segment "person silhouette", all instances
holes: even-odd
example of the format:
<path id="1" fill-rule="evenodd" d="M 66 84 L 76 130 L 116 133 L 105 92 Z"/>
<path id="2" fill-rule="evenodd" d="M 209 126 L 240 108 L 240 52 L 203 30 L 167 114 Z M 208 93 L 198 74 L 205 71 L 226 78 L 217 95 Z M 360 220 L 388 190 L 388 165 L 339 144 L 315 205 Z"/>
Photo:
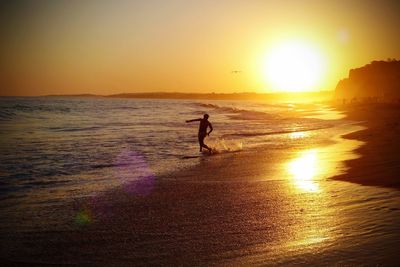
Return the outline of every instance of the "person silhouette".
<path id="1" fill-rule="evenodd" d="M 210 153 L 213 150 L 205 144 L 204 145 L 204 140 L 207 135 L 209 136 L 210 134 L 213 130 L 212 124 L 208 121 L 209 116 L 208 114 L 204 114 L 203 118 L 188 120 L 186 120 L 186 124 L 187 123 L 195 121 L 200 121 L 199 128 L 198 137 L 200 148 L 200 153 L 202 150 L 202 148 L 205 148 L 209 150 Z M 208 126 L 210 129 L 208 133 L 207 134 L 207 130 Z"/>

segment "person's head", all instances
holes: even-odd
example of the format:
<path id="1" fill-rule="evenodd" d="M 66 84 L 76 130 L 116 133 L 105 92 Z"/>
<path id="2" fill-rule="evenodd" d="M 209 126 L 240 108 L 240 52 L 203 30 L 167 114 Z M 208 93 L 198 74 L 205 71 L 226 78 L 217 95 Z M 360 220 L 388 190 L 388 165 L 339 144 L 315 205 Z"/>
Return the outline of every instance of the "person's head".
<path id="1" fill-rule="evenodd" d="M 209 115 L 208 114 L 204 114 L 203 118 L 207 120 L 209 117 Z"/>

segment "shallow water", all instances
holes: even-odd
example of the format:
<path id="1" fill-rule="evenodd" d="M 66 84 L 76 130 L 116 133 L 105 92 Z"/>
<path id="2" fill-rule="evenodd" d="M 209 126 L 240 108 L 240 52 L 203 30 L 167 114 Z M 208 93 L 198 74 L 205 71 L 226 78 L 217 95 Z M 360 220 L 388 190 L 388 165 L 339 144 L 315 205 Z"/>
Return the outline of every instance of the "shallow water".
<path id="1" fill-rule="evenodd" d="M 261 102 L 217 101 L 194 101 L 93 98 L 43 97 L 2 97 L 0 101 L 0 187 L 1 199 L 19 198 L 19 201 L 33 201 L 33 196 L 46 194 L 48 190 L 59 191 L 58 197 L 50 201 L 61 201 L 63 189 L 66 198 L 91 195 L 147 175 L 155 176 L 196 165 L 199 157 L 197 141 L 197 123 L 186 124 L 184 120 L 201 117 L 205 112 L 209 113 L 215 130 L 205 141 L 219 153 L 246 150 L 259 145 L 273 142 L 284 146 L 288 141 L 286 133 L 333 127 L 334 123 L 319 119 L 305 118 L 294 116 L 296 106 L 289 104 L 270 104 Z"/>
<path id="2" fill-rule="evenodd" d="M 293 158 L 283 162 L 280 168 L 274 172 L 269 168 L 264 169 L 266 173 L 264 182 L 268 184 L 264 193 L 271 196 L 264 199 L 272 203 L 277 198 L 285 204 L 275 204 L 279 213 L 285 213 L 274 217 L 275 223 L 281 223 L 283 227 L 282 231 L 291 234 L 272 242 L 248 247 L 243 250 L 236 251 L 237 255 L 228 260 L 229 264 L 252 265 L 294 265 L 381 266 L 396 266 L 396 259 L 400 242 L 400 194 L 399 190 L 359 185 L 346 182 L 330 180 L 329 177 L 345 172 L 346 168 L 342 161 L 360 157 L 353 151 L 364 143 L 356 140 L 348 140 L 335 136 L 336 143 L 324 146 L 303 149 L 293 152 L 287 152 Z M 364 127 L 356 126 L 345 126 L 342 132 L 358 130 Z"/>

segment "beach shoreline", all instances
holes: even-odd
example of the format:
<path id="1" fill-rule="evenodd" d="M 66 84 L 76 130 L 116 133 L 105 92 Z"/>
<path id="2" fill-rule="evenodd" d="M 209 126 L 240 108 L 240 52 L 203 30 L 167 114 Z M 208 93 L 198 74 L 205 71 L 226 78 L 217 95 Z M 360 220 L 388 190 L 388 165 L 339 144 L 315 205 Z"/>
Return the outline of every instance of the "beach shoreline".
<path id="1" fill-rule="evenodd" d="M 400 189 L 400 179 L 397 177 L 400 172 L 400 158 L 398 157 L 400 149 L 400 143 L 399 139 L 400 133 L 400 105 L 396 103 L 387 103 L 365 104 L 360 103 L 336 107 L 347 114 L 347 119 L 361 122 L 362 125 L 366 126 L 366 129 L 345 135 L 344 138 L 362 141 L 366 143 L 361 147 L 354 151 L 362 156 L 360 158 L 350 160 L 345 163 L 349 168 L 347 173 L 330 178 L 333 179 L 347 181 L 369 186 L 376 186 Z"/>
<path id="2" fill-rule="evenodd" d="M 125 184 L 95 196 L 78 199 L 54 210 L 50 214 L 30 213 L 30 222 L 3 235 L 1 255 L 8 265 L 38 264 L 62 264 L 84 266 L 122 266 L 131 264 L 146 265 L 264 265 L 271 266 L 303 263 L 307 265 L 361 264 L 372 250 L 379 251 L 368 261 L 377 264 L 390 262 L 396 254 L 397 228 L 399 224 L 395 221 L 384 230 L 394 234 L 380 242 L 373 238 L 366 245 L 365 232 L 356 234 L 347 230 L 357 228 L 357 220 L 348 220 L 348 216 L 359 214 L 361 224 L 365 219 L 362 214 L 370 211 L 371 202 L 359 207 L 349 203 L 357 202 L 362 203 L 373 194 L 385 195 L 393 191 L 371 188 L 366 191 L 359 185 L 330 179 L 330 174 L 323 175 L 315 181 L 306 179 L 297 182 L 287 169 L 294 161 L 297 168 L 313 163 L 307 162 L 318 150 L 326 162 L 337 161 L 342 162 L 341 156 L 351 152 L 345 147 L 331 155 L 326 148 L 351 141 L 340 138 L 347 132 L 351 131 L 350 137 L 369 130 L 358 131 L 360 127 L 345 127 L 335 132 L 331 129 L 321 129 L 317 135 L 293 140 L 291 145 L 282 147 L 278 144 L 272 144 L 254 149 L 231 153 L 199 157 L 199 164 L 177 173 L 170 173 L 157 177 L 156 181 Z M 372 212 L 384 212 L 386 206 L 392 213 L 387 221 L 396 220 L 396 200 L 390 199 L 380 204 L 383 208 Z M 334 206 L 345 202 L 339 214 Z M 350 180 L 351 169 L 341 176 Z M 356 200 L 349 198 L 360 189 Z M 378 247 L 383 242 L 385 250 L 380 252 Z M 333 167 L 334 171 L 342 170 L 340 165 Z M 332 134 L 327 143 L 327 133 Z M 375 216 L 378 221 L 382 216 Z"/>

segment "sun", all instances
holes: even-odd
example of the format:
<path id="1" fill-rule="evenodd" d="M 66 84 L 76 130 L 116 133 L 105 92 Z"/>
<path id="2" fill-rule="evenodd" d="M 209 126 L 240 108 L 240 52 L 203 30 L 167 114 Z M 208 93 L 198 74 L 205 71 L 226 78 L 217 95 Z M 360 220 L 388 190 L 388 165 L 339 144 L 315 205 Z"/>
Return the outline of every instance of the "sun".
<path id="1" fill-rule="evenodd" d="M 272 90 L 292 92 L 300 92 L 317 90 L 323 77 L 325 70 L 325 63 L 322 55 L 317 48 L 306 42 L 294 41 L 287 41 L 277 45 L 270 50 L 264 61 L 264 75 Z"/>

